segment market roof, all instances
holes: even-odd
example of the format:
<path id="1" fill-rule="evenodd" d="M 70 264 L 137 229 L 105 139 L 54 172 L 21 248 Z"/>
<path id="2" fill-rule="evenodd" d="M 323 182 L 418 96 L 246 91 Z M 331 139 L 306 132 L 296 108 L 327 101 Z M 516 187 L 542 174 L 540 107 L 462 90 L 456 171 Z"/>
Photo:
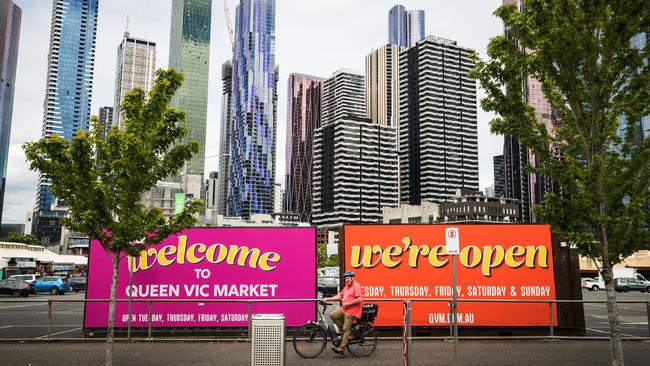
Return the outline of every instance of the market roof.
<path id="1" fill-rule="evenodd" d="M 8 242 L 0 242 L 0 258 L 4 258 L 8 261 L 12 258 L 27 258 L 44 263 L 61 264 L 87 265 L 88 260 L 85 256 L 71 255 L 60 255 L 46 249 L 42 246 Z"/>

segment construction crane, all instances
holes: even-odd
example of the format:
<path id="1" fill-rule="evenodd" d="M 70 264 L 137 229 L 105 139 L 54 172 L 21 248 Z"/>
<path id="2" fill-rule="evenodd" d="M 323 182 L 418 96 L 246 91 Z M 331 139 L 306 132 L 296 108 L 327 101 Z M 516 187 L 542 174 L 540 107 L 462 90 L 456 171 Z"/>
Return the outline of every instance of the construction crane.
<path id="1" fill-rule="evenodd" d="M 224 7 L 224 11 L 227 24 L 227 29 L 231 44 L 232 49 L 234 50 L 234 33 L 228 5 L 228 0 L 223 0 Z"/>

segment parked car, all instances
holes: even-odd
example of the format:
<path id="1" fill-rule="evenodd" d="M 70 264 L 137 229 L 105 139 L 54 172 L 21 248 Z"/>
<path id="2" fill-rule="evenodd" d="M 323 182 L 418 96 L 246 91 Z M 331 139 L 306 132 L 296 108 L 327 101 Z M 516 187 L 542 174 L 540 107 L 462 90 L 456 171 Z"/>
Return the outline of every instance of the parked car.
<path id="1" fill-rule="evenodd" d="M 33 284 L 35 280 L 39 277 L 39 275 L 33 274 L 23 274 L 21 275 L 13 275 L 8 278 L 8 279 L 13 280 L 22 280 Z"/>
<path id="2" fill-rule="evenodd" d="M 87 278 L 85 277 L 71 277 L 67 279 L 70 286 L 74 292 L 84 291 L 86 290 L 87 282 Z"/>
<path id="3" fill-rule="evenodd" d="M 66 279 L 62 277 L 48 276 L 37 278 L 34 285 L 37 292 L 48 292 L 53 295 L 57 294 L 61 295 L 71 291 L 70 285 Z"/>
<path id="4" fill-rule="evenodd" d="M 597 291 L 604 290 L 605 288 L 604 282 L 599 278 L 582 278 L 581 280 L 582 288 L 584 288 L 590 291 Z"/>
<path id="5" fill-rule="evenodd" d="M 340 280 L 338 275 L 336 276 L 319 275 L 317 278 L 317 298 L 320 299 L 338 294 L 339 290 L 339 286 Z"/>
<path id="6" fill-rule="evenodd" d="M 615 284 L 615 290 L 619 292 L 639 291 L 642 292 L 650 292 L 650 287 L 645 282 L 640 280 L 636 278 L 617 278 L 614 280 Z"/>
<path id="7" fill-rule="evenodd" d="M 32 291 L 32 286 L 34 286 L 23 280 L 15 279 L 0 280 L 0 294 L 7 294 L 11 295 L 15 297 L 27 297 Z"/>

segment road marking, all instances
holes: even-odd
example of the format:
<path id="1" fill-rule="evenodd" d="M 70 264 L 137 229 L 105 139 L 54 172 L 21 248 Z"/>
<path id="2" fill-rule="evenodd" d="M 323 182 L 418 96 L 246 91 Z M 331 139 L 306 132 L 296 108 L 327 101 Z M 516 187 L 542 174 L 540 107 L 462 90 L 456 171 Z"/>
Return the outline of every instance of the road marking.
<path id="1" fill-rule="evenodd" d="M 31 307 L 36 306 L 43 306 L 48 304 L 46 303 L 35 303 L 37 304 L 21 305 L 12 306 L 4 307 L 0 306 L 0 310 L 12 309 L 17 308 Z"/>
<path id="2" fill-rule="evenodd" d="M 611 334 L 609 332 L 596 329 L 592 328 L 585 328 L 588 330 L 600 333 L 609 334 L 607 335 Z M 644 338 L 642 337 L 641 337 L 633 335 L 621 333 L 622 336 L 634 338 Z"/>
<path id="3" fill-rule="evenodd" d="M 50 335 L 49 336 L 53 336 L 62 334 L 75 331 L 82 329 L 82 327 L 76 327 L 78 328 L 70 329 L 65 331 L 57 332 L 53 333 Z M 44 336 L 37 337 L 34 339 L 39 339 L 48 338 L 48 336 L 49 335 L 42 335 Z"/>
<path id="4" fill-rule="evenodd" d="M 0 330 L 3 329 L 11 328 L 13 326 L 10 325 L 6 326 L 0 327 Z"/>

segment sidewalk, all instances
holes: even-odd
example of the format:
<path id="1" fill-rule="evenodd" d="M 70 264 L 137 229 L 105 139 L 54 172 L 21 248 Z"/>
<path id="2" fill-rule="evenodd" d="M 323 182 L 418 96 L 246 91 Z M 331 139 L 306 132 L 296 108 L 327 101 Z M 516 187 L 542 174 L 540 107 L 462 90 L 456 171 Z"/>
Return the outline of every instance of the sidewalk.
<path id="1" fill-rule="evenodd" d="M 605 341 L 513 341 L 461 341 L 458 347 L 459 365 L 541 365 L 545 366 L 576 365 L 609 365 L 609 343 Z M 248 365 L 250 361 L 250 343 L 167 343 L 156 343 L 114 344 L 114 365 Z M 0 343 L 0 365 L 20 366 L 25 365 L 64 365 L 69 366 L 80 365 L 87 366 L 104 364 L 105 343 Z M 294 351 L 291 343 L 287 342 L 286 365 L 366 365 L 370 366 L 401 365 L 401 341 L 380 341 L 377 351 L 370 358 L 355 358 L 349 355 L 341 356 L 333 353 L 328 346 L 319 357 L 312 359 L 301 359 Z M 448 365 L 453 363 L 453 345 L 440 341 L 415 341 L 413 345 L 413 355 L 411 365 Z M 646 365 L 650 356 L 650 342 L 624 342 L 625 365 Z"/>

